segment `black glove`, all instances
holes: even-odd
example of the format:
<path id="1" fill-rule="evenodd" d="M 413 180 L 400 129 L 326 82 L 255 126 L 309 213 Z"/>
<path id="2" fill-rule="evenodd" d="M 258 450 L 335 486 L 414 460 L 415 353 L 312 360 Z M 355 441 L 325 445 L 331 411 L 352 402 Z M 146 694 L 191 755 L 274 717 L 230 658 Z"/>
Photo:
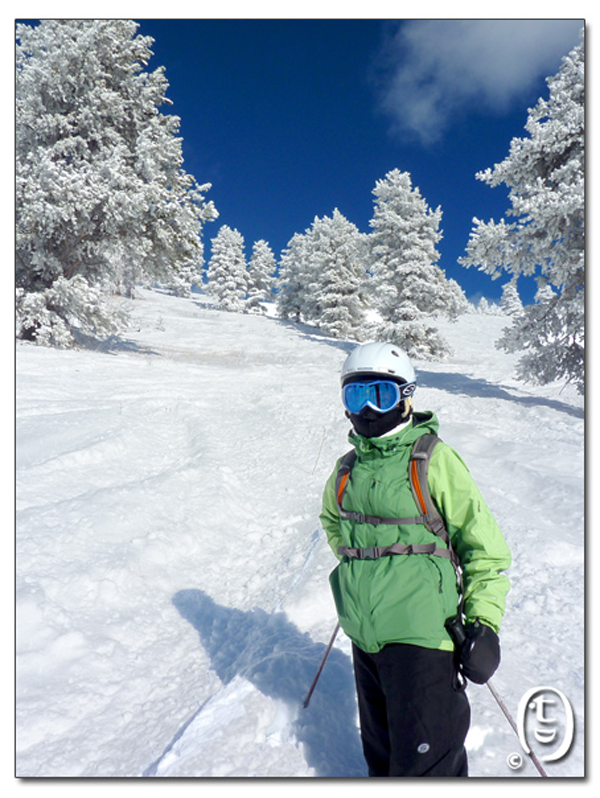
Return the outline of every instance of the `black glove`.
<path id="1" fill-rule="evenodd" d="M 460 662 L 464 676 L 474 683 L 483 684 L 488 681 L 496 670 L 500 662 L 500 646 L 498 636 L 493 629 L 477 620 L 473 623 L 468 623 L 465 627 L 466 639 L 460 650 Z"/>

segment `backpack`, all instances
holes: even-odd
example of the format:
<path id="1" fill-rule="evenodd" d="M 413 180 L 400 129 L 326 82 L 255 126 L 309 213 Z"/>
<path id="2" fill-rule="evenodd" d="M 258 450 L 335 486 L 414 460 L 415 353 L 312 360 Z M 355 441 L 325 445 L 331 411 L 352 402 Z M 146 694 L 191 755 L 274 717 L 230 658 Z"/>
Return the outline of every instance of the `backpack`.
<path id="1" fill-rule="evenodd" d="M 462 575 L 459 558 L 453 548 L 443 519 L 434 503 L 429 491 L 427 477 L 430 457 L 440 438 L 432 433 L 426 433 L 419 437 L 413 445 L 409 462 L 409 483 L 417 506 L 421 511 L 421 515 L 410 518 L 387 518 L 348 511 L 343 508 L 342 503 L 344 494 L 356 457 L 356 450 L 353 449 L 344 455 L 340 462 L 336 478 L 335 492 L 338 511 L 341 517 L 360 523 L 376 525 L 386 524 L 391 525 L 422 524 L 431 532 L 442 540 L 446 547 L 439 546 L 435 543 L 418 545 L 395 543 L 389 546 L 380 547 L 355 548 L 343 546 L 338 547 L 338 555 L 352 559 L 370 560 L 388 556 L 400 555 L 427 554 L 450 559 L 454 567 L 456 573 L 461 595 L 463 594 Z"/>

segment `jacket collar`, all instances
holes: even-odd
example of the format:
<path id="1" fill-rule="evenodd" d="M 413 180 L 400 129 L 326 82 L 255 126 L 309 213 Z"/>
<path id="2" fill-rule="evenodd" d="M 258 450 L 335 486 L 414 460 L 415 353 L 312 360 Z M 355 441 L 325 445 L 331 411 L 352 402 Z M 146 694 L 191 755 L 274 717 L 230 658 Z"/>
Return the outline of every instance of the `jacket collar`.
<path id="1" fill-rule="evenodd" d="M 426 432 L 438 433 L 439 423 L 434 413 L 430 411 L 424 411 L 412 414 L 412 423 L 403 426 L 395 432 L 376 438 L 366 438 L 352 430 L 349 435 L 349 441 L 354 445 L 359 456 L 367 456 L 376 454 L 387 455 L 393 454 L 401 447 L 413 444 L 416 439 Z"/>

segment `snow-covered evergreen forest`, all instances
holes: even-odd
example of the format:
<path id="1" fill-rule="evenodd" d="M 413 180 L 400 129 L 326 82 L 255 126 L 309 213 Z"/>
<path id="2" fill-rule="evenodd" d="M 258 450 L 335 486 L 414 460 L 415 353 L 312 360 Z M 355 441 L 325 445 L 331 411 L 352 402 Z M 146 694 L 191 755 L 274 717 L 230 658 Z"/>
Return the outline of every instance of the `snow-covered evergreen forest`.
<path id="1" fill-rule="evenodd" d="M 510 319 L 495 345 L 520 355 L 516 368 L 520 378 L 544 384 L 559 378 L 584 391 L 584 40 L 564 59 L 560 71 L 548 79 L 549 96 L 529 112 L 523 138 L 514 139 L 506 159 L 476 176 L 492 187 L 503 182 L 509 189 L 511 223 L 475 220 L 462 266 L 480 268 L 495 278 L 508 276 L 500 306 L 490 306 L 485 297 L 474 310 L 456 279 L 448 279 L 436 247 L 442 236 L 443 209 L 431 209 L 406 169 L 395 168 L 376 182 L 370 231 L 361 231 L 336 208 L 302 232 L 296 232 L 278 258 L 265 240 L 245 244 L 243 232 L 224 224 L 214 229 L 219 210 L 206 198 L 211 186 L 184 172 L 178 117 L 166 114 L 168 82 L 162 66 L 147 72 L 153 39 L 136 34 L 136 24 L 126 20 L 47 20 L 36 26 L 17 25 L 16 92 L 16 285 L 17 337 L 47 346 L 69 347 L 123 333 L 129 323 L 120 305 L 108 300 L 113 295 L 133 296 L 137 285 L 159 285 L 182 296 L 195 286 L 204 287 L 220 309 L 242 313 L 261 313 L 272 299 L 281 317 L 315 325 L 331 336 L 359 340 L 382 338 L 398 343 L 413 357 L 447 358 L 451 350 L 435 319 L 455 319 L 465 312 L 505 313 Z M 523 275 L 539 282 L 535 302 L 524 307 L 518 292 L 518 277 Z"/>

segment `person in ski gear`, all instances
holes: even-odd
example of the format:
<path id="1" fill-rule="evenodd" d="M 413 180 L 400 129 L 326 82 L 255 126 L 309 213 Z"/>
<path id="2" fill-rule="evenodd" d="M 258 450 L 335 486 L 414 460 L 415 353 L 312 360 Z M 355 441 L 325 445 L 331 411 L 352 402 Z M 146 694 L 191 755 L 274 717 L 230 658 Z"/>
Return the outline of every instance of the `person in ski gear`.
<path id="1" fill-rule="evenodd" d="M 417 378 L 408 356 L 393 344 L 377 342 L 356 346 L 344 363 L 341 377 L 343 403 L 353 427 L 349 437 L 356 454 L 348 479 L 340 485 L 340 457 L 325 487 L 320 518 L 330 546 L 340 562 L 329 577 L 341 627 L 351 640 L 363 748 L 370 776 L 468 776 L 468 764 L 464 743 L 471 719 L 465 678 L 482 684 L 492 676 L 500 661 L 499 633 L 509 581 L 503 572 L 510 566 L 510 553 L 499 528 L 461 457 L 448 445 L 437 439 L 429 460 L 426 486 L 446 530 L 433 531 L 425 521 L 412 489 L 409 468 L 413 446 L 422 435 L 437 435 L 439 424 L 434 412 L 413 410 Z M 459 622 L 466 638 L 456 652 L 448 623 Z"/>

